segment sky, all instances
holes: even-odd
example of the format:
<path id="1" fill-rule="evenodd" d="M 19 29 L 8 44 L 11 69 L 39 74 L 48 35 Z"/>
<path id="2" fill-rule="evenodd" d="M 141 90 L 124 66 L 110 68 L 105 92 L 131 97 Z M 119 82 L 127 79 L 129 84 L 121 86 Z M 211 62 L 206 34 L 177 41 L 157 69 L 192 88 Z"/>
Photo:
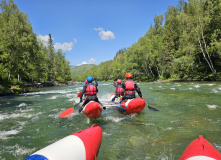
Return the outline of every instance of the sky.
<path id="1" fill-rule="evenodd" d="M 47 42 L 49 33 L 50 33 L 53 39 L 54 49 L 62 49 L 66 56 L 65 56 L 71 65 L 77 66 L 83 64 L 95 64 L 97 65 L 103 62 L 113 59 L 117 52 L 121 49 L 129 47 L 134 43 L 136 43 L 140 37 L 144 36 L 151 24 L 154 25 L 154 16 L 162 14 L 164 15 L 167 10 L 168 6 L 172 5 L 177 6 L 179 0 L 58 0 L 14 0 L 20 10 L 29 15 L 29 20 L 32 25 L 34 33 L 36 33 L 38 39 L 45 43 Z"/>

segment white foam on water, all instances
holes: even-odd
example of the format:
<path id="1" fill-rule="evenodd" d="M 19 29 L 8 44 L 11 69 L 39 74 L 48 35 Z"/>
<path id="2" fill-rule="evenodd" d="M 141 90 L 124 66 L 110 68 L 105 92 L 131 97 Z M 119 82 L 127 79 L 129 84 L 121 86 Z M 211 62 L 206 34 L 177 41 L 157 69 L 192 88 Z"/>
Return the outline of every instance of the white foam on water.
<path id="1" fill-rule="evenodd" d="M 73 92 L 73 90 L 49 90 L 51 91 L 46 91 L 34 92 L 19 94 L 22 95 L 26 96 L 29 95 L 38 95 L 53 94 L 65 94 Z"/>
<path id="2" fill-rule="evenodd" d="M 109 116 L 104 118 L 105 120 L 109 120 L 117 123 L 118 122 L 119 122 L 127 118 L 128 117 L 121 118 L 119 117 Z"/>
<path id="3" fill-rule="evenodd" d="M 199 88 L 201 86 L 199 85 L 194 85 L 195 88 Z"/>
<path id="4" fill-rule="evenodd" d="M 221 90 L 221 86 L 220 88 L 217 89 Z"/>
<path id="5" fill-rule="evenodd" d="M 90 118 L 87 118 L 87 124 L 91 123 L 90 122 Z"/>
<path id="6" fill-rule="evenodd" d="M 73 101 L 77 102 L 77 99 L 75 98 L 72 98 L 70 99 L 67 100 L 71 102 Z M 79 102 L 79 99 L 78 100 Z"/>
<path id="7" fill-rule="evenodd" d="M 71 118 L 75 116 L 79 115 L 78 111 L 76 112 L 74 112 L 64 118 Z M 59 113 L 59 116 L 61 113 L 63 112 Z M 58 117 L 60 118 L 60 116 Z"/>
<path id="8" fill-rule="evenodd" d="M 79 87 L 78 87 L 74 89 L 73 88 L 73 92 L 77 92 L 78 93 L 82 91 L 83 87 L 83 86 Z"/>
<path id="9" fill-rule="evenodd" d="M 216 84 L 200 84 L 203 85 L 205 85 L 212 86 Z"/>
<path id="10" fill-rule="evenodd" d="M 107 132 L 102 132 L 102 135 L 105 136 L 111 136 L 113 134 L 105 133 Z"/>
<path id="11" fill-rule="evenodd" d="M 65 97 L 69 98 L 76 97 L 77 97 L 77 94 L 66 94 Z"/>
<path id="12" fill-rule="evenodd" d="M 206 106 L 210 109 L 215 109 L 219 106 L 215 105 L 208 105 Z"/>
<path id="13" fill-rule="evenodd" d="M 15 156 L 23 155 L 28 154 L 32 154 L 35 150 L 36 152 L 36 148 L 27 148 L 23 146 L 18 146 L 20 145 L 16 144 L 12 146 L 8 146 L 3 150 L 6 150 L 11 154 Z"/>
<path id="14" fill-rule="evenodd" d="M 21 117 L 28 118 L 34 117 L 32 116 L 34 115 L 23 113 L 15 113 L 11 114 L 0 114 L 0 121 L 6 120 L 9 119 L 13 119 Z"/>
<path id="15" fill-rule="evenodd" d="M 215 147 L 220 151 L 221 150 L 221 146 L 217 144 L 214 144 Z"/>
<path id="16" fill-rule="evenodd" d="M 17 149 L 16 147 L 15 154 L 18 155 L 22 155 L 29 154 L 33 153 L 36 149 L 37 148 L 29 149 L 31 148 L 18 147 Z"/>
<path id="17" fill-rule="evenodd" d="M 170 88 L 171 90 L 175 90 L 175 88 Z"/>
<path id="18" fill-rule="evenodd" d="M 194 89 L 190 87 L 189 90 L 190 90 Z"/>
<path id="19" fill-rule="evenodd" d="M 214 90 L 213 88 L 212 93 L 218 93 L 219 91 L 218 92 L 215 88 Z"/>
<path id="20" fill-rule="evenodd" d="M 106 83 L 102 84 L 98 84 L 102 86 L 103 85 L 113 85 L 110 83 Z"/>
<path id="21" fill-rule="evenodd" d="M 15 107 L 23 107 L 28 105 L 26 103 L 22 103 L 17 106 Z"/>
<path id="22" fill-rule="evenodd" d="M 58 97 L 56 96 L 52 96 L 52 97 L 46 99 L 56 99 Z"/>
<path id="23" fill-rule="evenodd" d="M 110 98 L 112 94 L 111 93 L 107 93 L 107 94 L 102 95 L 98 97 L 99 99 L 99 101 L 109 101 Z"/>
<path id="24" fill-rule="evenodd" d="M 4 140 L 8 139 L 8 136 L 13 135 L 15 135 L 19 133 L 21 131 L 17 130 L 11 130 L 9 131 L 0 131 L 0 139 Z"/>

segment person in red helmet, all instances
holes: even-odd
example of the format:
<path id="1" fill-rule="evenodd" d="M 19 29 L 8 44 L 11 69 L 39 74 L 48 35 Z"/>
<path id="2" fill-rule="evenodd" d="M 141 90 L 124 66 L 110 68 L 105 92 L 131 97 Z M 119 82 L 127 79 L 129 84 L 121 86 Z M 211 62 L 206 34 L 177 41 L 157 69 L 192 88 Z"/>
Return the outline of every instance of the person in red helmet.
<path id="1" fill-rule="evenodd" d="M 113 84 L 116 88 L 115 92 L 115 96 L 113 97 L 111 101 L 114 101 L 116 97 L 117 98 L 122 97 L 124 94 L 124 90 L 121 83 L 122 82 L 121 79 L 117 79 L 117 85 L 116 85 L 114 80 L 113 83 Z"/>
<path id="2" fill-rule="evenodd" d="M 136 82 L 135 82 L 130 78 L 132 78 L 132 74 L 130 73 L 128 73 L 124 76 L 126 76 L 126 82 L 125 80 L 122 84 L 123 89 L 124 87 L 125 92 L 123 97 L 122 100 L 124 100 L 136 98 L 135 95 L 135 91 L 137 92 L 141 99 L 142 97 L 143 99 L 141 91 L 139 87 Z"/>

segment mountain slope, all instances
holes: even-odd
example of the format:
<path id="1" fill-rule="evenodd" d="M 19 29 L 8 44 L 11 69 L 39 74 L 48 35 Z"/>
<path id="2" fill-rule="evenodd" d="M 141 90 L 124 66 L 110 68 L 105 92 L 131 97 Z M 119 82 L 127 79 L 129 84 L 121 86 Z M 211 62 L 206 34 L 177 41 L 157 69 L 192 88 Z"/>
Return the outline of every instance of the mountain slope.
<path id="1" fill-rule="evenodd" d="M 94 66 L 96 65 L 92 64 L 82 64 L 84 65 L 76 66 L 71 66 L 71 75 L 76 75 L 80 74 L 89 69 L 93 67 Z"/>

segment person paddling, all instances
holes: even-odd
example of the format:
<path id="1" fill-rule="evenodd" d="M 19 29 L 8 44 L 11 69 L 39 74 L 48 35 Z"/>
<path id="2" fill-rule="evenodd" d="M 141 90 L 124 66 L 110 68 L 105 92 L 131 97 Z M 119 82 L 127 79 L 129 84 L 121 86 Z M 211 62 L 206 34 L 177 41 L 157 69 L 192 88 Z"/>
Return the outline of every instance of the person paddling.
<path id="1" fill-rule="evenodd" d="M 98 84 L 96 78 L 94 78 L 95 82 L 95 84 L 91 82 L 93 82 L 93 78 L 90 76 L 88 76 L 86 80 L 87 80 L 88 84 L 87 82 L 83 87 L 83 88 L 80 98 L 80 102 L 83 102 L 83 98 L 82 100 L 83 95 L 85 95 L 85 99 L 84 103 L 83 103 L 81 108 L 79 110 L 79 114 L 82 111 L 86 104 L 90 102 L 90 101 L 94 101 L 100 103 L 98 100 L 97 94 L 98 90 L 97 88 Z"/>
<path id="2" fill-rule="evenodd" d="M 124 90 L 121 83 L 122 82 L 121 79 L 117 79 L 117 85 L 116 85 L 114 80 L 113 83 L 113 84 L 116 88 L 115 92 L 115 96 L 113 97 L 111 101 L 114 101 L 116 97 L 117 98 L 122 97 L 124 94 Z"/>
<path id="3" fill-rule="evenodd" d="M 139 87 L 136 82 L 135 82 L 130 78 L 132 78 L 132 74 L 130 73 L 126 73 L 126 82 L 125 80 L 122 84 L 123 89 L 124 87 L 125 92 L 124 97 L 123 95 L 122 101 L 124 100 L 136 98 L 135 94 L 135 90 L 137 92 L 141 99 L 142 97 L 143 99 L 141 91 Z"/>

